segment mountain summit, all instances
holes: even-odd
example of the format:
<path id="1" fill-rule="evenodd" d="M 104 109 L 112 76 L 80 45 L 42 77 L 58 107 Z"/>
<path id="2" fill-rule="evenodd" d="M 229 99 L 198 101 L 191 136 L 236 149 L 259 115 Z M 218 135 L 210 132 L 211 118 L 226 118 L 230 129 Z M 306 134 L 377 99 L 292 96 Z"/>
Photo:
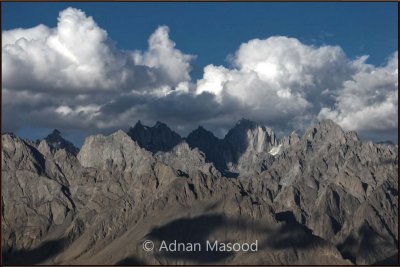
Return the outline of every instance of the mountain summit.
<path id="1" fill-rule="evenodd" d="M 157 121 L 153 127 L 146 126 L 142 124 L 140 120 L 139 120 L 132 129 L 132 127 L 128 130 L 127 134 L 142 147 L 154 153 L 161 151 L 168 151 L 178 144 L 182 139 L 179 134 L 173 131 L 164 123 Z"/>
<path id="2" fill-rule="evenodd" d="M 78 154 L 79 150 L 79 149 L 75 147 L 72 143 L 63 138 L 60 131 L 56 129 L 54 129 L 52 133 L 47 136 L 44 140 L 46 141 L 50 148 L 57 150 L 60 149 L 64 149 L 68 152 L 76 156 Z"/>
<path id="3" fill-rule="evenodd" d="M 231 145 L 234 149 L 236 153 L 240 153 L 249 150 L 259 153 L 277 145 L 278 141 L 272 129 L 247 119 L 241 118 L 237 123 L 227 134 L 224 139 L 225 142 Z"/>
<path id="4" fill-rule="evenodd" d="M 226 163 L 224 159 L 223 154 L 226 149 L 224 147 L 224 141 L 218 138 L 211 132 L 207 130 L 200 125 L 196 130 L 192 131 L 187 137 L 186 140 L 188 144 L 191 148 L 196 148 L 203 152 L 207 161 L 212 162 L 216 168 L 223 172 L 227 170 Z"/>
<path id="5" fill-rule="evenodd" d="M 256 173 L 265 168 L 267 162 L 271 156 L 267 154 L 269 150 L 277 146 L 279 142 L 272 129 L 247 119 L 242 118 L 235 125 L 226 135 L 223 139 L 218 139 L 210 132 L 201 127 L 192 132 L 188 135 L 187 140 L 190 146 L 197 148 L 205 153 L 206 158 L 210 161 L 223 173 L 228 176 L 236 176 L 240 173 Z"/>

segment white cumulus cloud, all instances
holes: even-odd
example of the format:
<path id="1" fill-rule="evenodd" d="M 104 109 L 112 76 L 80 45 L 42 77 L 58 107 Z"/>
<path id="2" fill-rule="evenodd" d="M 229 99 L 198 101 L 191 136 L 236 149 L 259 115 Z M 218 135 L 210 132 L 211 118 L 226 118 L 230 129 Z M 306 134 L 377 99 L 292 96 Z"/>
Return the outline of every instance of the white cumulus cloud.
<path id="1" fill-rule="evenodd" d="M 285 123 L 289 126 L 297 126 L 298 122 L 318 113 L 321 107 L 334 101 L 332 93 L 339 89 L 344 81 L 350 78 L 355 69 L 340 47 L 330 46 L 315 47 L 302 44 L 298 39 L 281 36 L 276 36 L 263 40 L 255 39 L 242 44 L 231 59 L 234 68 L 228 69 L 221 66 L 205 66 L 203 79 L 197 81 L 197 93 L 208 92 L 216 95 L 220 102 L 227 97 L 234 97 L 239 101 L 249 117 L 255 118 L 270 125 L 277 125 Z"/>
<path id="2" fill-rule="evenodd" d="M 365 63 L 366 57 L 354 62 L 354 64 L 357 68 L 357 72 L 353 75 L 351 79 L 344 81 L 343 86 L 337 90 L 336 101 L 333 108 L 323 107 L 319 114 L 319 118 L 328 118 L 337 122 L 344 128 L 348 130 L 366 131 L 373 130 L 392 130 L 398 128 L 398 53 L 396 52 L 389 60 L 385 66 L 380 67 L 376 67 Z"/>
<path id="3" fill-rule="evenodd" d="M 163 26 L 157 29 L 149 40 L 149 50 L 144 52 L 133 52 L 117 50 L 108 36 L 107 32 L 98 26 L 92 17 L 86 15 L 83 11 L 72 8 L 67 8 L 59 13 L 57 28 L 49 28 L 43 25 L 28 29 L 15 29 L 2 32 L 3 43 L 2 47 L 3 86 L 17 90 L 27 90 L 33 87 L 37 90 L 74 90 L 78 91 L 135 89 L 146 88 L 163 84 L 175 86 L 181 82 L 189 80 L 190 63 L 192 56 L 184 54 L 174 48 L 175 44 L 169 39 L 167 27 Z"/>
<path id="4" fill-rule="evenodd" d="M 173 87 L 184 81 L 189 81 L 191 78 L 189 73 L 191 70 L 190 62 L 194 59 L 194 56 L 184 54 L 179 50 L 175 48 L 175 44 L 169 37 L 169 28 L 166 26 L 161 26 L 149 37 L 149 49 L 145 52 L 136 51 L 133 56 L 134 58 L 134 62 L 138 65 L 142 65 L 159 69 L 164 74 L 166 79 L 170 82 Z"/>
<path id="5" fill-rule="evenodd" d="M 14 29 L 2 32 L 2 66 L 3 126 L 6 131 L 16 131 L 22 127 L 39 127 L 83 130 L 88 132 L 113 131 L 119 128 L 125 129 L 140 119 L 145 122 L 164 121 L 185 134 L 200 124 L 221 135 L 239 119 L 244 117 L 261 122 L 274 128 L 280 133 L 305 128 L 314 120 L 328 118 L 334 120 L 347 130 L 356 130 L 379 141 L 385 138 L 396 140 L 398 125 L 398 55 L 396 51 L 384 66 L 375 66 L 367 63 L 367 55 L 351 60 L 339 46 L 313 46 L 304 44 L 297 39 L 283 36 L 273 36 L 266 39 L 255 39 L 244 42 L 230 58 L 228 66 L 207 65 L 201 78 L 195 82 L 191 78 L 190 73 L 195 56 L 182 52 L 170 38 L 168 26 L 159 26 L 148 39 L 148 48 L 144 51 L 118 49 L 106 30 L 101 28 L 94 19 L 78 9 L 68 8 L 59 13 L 57 26 L 53 28 L 42 25 L 27 29 Z"/>

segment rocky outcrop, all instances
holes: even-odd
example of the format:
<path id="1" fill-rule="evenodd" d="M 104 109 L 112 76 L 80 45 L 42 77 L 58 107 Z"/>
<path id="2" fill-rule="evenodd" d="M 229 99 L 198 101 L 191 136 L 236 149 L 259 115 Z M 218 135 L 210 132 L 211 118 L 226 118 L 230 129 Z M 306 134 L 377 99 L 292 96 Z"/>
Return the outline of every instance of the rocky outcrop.
<path id="1" fill-rule="evenodd" d="M 213 163 L 216 168 L 222 172 L 227 171 L 226 163 L 224 159 L 223 154 L 227 150 L 224 144 L 223 140 L 218 138 L 211 132 L 207 130 L 200 125 L 196 130 L 193 131 L 187 136 L 186 141 L 191 148 L 196 148 L 200 151 L 204 153 L 205 159 L 209 162 Z"/>
<path id="2" fill-rule="evenodd" d="M 145 163 L 149 162 L 152 158 L 150 153 L 143 149 L 124 132 L 120 130 L 109 136 L 98 135 L 94 136 L 89 136 L 85 141 L 77 157 L 82 166 L 87 167 L 92 167 L 98 169 L 108 168 L 114 165 L 128 171 L 129 170 L 133 170 Z"/>
<path id="3" fill-rule="evenodd" d="M 249 151 L 257 153 L 263 152 L 267 150 L 271 147 L 278 145 L 278 141 L 272 129 L 246 119 L 241 119 L 227 134 L 224 139 L 225 142 L 229 144 L 234 152 L 234 158 L 238 158 L 244 152 Z"/>
<path id="4" fill-rule="evenodd" d="M 213 163 L 223 174 L 229 177 L 234 176 L 243 176 L 257 174 L 266 169 L 273 158 L 269 152 L 280 144 L 273 131 L 269 128 L 246 119 L 241 119 L 226 135 L 222 140 L 217 138 L 210 132 L 200 127 L 188 135 L 187 141 L 190 146 L 198 149 L 205 153 L 206 159 Z"/>
<path id="5" fill-rule="evenodd" d="M 68 152 L 74 155 L 78 155 L 79 149 L 75 147 L 72 143 L 66 140 L 61 136 L 61 132 L 56 129 L 43 140 L 47 142 L 47 143 L 50 148 L 54 150 L 63 149 L 64 149 Z"/>
<path id="6" fill-rule="evenodd" d="M 296 144 L 300 139 L 296 132 L 292 132 L 290 136 L 286 136 L 281 140 L 280 144 L 280 146 L 281 144 L 283 149 L 287 149 L 291 146 Z"/>
<path id="7" fill-rule="evenodd" d="M 138 143 L 141 147 L 154 153 L 160 151 L 169 151 L 176 145 L 180 142 L 182 138 L 177 134 L 173 131 L 165 124 L 161 122 L 157 121 L 153 127 L 144 126 L 139 120 L 134 127 L 129 129 L 128 134 L 132 139 Z"/>
<path id="8" fill-rule="evenodd" d="M 395 252 L 398 240 L 397 233 L 394 229 L 398 218 L 397 210 L 398 204 L 397 197 L 398 161 L 397 150 L 392 146 L 384 146 L 361 142 L 355 132 L 346 133 L 337 125 L 331 121 L 327 120 L 310 127 L 300 139 L 288 145 L 264 173 L 249 180 L 242 180 L 249 190 L 263 199 L 268 199 L 279 213 L 288 212 L 293 214 L 297 222 L 308 227 L 314 234 L 337 245 L 344 257 L 361 264 L 370 264 L 391 257 Z M 372 196 L 381 190 L 384 183 L 387 187 L 385 197 L 378 199 L 374 197 L 373 204 L 380 207 L 381 215 L 376 215 L 372 208 L 369 209 L 370 215 L 376 216 L 374 220 L 370 220 L 365 227 L 366 213 L 362 220 L 358 215 L 358 210 L 372 200 Z M 368 245 L 368 250 L 364 251 L 359 243 L 351 243 L 354 238 L 358 240 L 362 239 L 358 233 L 361 227 L 370 234 L 381 228 L 377 243 Z"/>
<path id="9" fill-rule="evenodd" d="M 94 265 L 109 264 L 320 264 L 346 265 L 351 264 L 396 263 L 398 250 L 398 157 L 397 146 L 362 142 L 354 132 L 346 132 L 330 120 L 322 121 L 312 126 L 300 137 L 295 133 L 278 140 L 271 129 L 243 119 L 221 140 L 203 128 L 199 128 L 172 146 L 171 138 L 142 142 L 160 136 L 142 126 L 143 136 L 135 138 L 120 130 L 108 136 L 98 135 L 87 137 L 77 156 L 66 148 L 54 146 L 46 138 L 36 145 L 11 134 L 2 134 L 2 228 L 3 259 L 5 264 L 90 264 Z M 258 242 L 259 250 L 255 252 L 220 253 L 200 252 L 172 253 L 156 251 L 149 253 L 142 250 L 142 242 L 148 239 L 153 240 L 158 247 L 161 241 L 196 242 L 204 243 L 208 240 L 218 240 L 222 242 Z M 238 178 L 226 177 L 235 172 Z M 142 144 L 157 145 L 150 148 Z"/>
<path id="10" fill-rule="evenodd" d="M 172 151 L 164 153 L 157 153 L 156 158 L 159 161 L 173 168 L 174 169 L 178 170 L 178 175 L 186 177 L 192 176 L 199 171 L 205 174 L 215 176 L 222 176 L 215 168 L 213 164 L 207 163 L 205 159 L 204 154 L 197 149 L 191 149 L 187 143 L 184 141 L 174 147 Z"/>
<path id="11" fill-rule="evenodd" d="M 55 163 L 44 156 L 37 149 L 15 135 L 3 134 L 2 139 L 2 241 L 6 262 L 11 252 L 28 250 L 41 244 L 41 241 L 52 235 L 57 235 L 57 229 L 59 225 L 67 224 L 72 226 L 71 221 L 74 211 L 74 204 L 70 198 L 69 190 L 65 183 L 65 178 Z"/>

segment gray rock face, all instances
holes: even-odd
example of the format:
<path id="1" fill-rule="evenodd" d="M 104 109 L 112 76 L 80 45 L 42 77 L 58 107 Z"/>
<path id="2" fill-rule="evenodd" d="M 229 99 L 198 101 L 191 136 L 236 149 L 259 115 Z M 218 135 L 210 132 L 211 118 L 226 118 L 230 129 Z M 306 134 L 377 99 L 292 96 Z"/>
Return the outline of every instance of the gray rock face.
<path id="1" fill-rule="evenodd" d="M 235 158 L 239 157 L 242 152 L 249 151 L 259 153 L 269 150 L 270 147 L 278 145 L 277 139 L 272 129 L 246 119 L 241 119 L 227 134 L 224 139 L 225 142 L 229 144 L 234 152 L 234 156 Z"/>
<path id="2" fill-rule="evenodd" d="M 307 130 L 301 139 L 285 148 L 281 154 L 262 175 L 243 181 L 248 186 L 248 190 L 253 192 L 262 198 L 270 201 L 278 212 L 290 212 L 295 218 L 297 222 L 306 226 L 318 236 L 335 244 L 345 257 L 359 264 L 369 264 L 389 258 L 397 253 L 398 235 L 397 231 L 398 207 L 398 159 L 397 148 L 390 146 L 384 146 L 361 142 L 354 132 L 346 133 L 337 125 L 331 121 L 322 121 Z M 378 214 L 370 207 L 368 217 L 365 213 L 358 217 L 360 207 L 369 206 L 371 201 L 373 206 L 380 207 Z M 370 243 L 367 248 L 363 248 L 362 240 L 364 236 L 376 235 L 376 242 Z M 386 188 L 384 197 L 372 199 L 372 196 L 381 190 L 384 184 Z M 372 215 L 374 219 L 367 218 Z"/>
<path id="3" fill-rule="evenodd" d="M 2 237 L 3 251 L 19 251 L 29 249 L 39 244 L 42 239 L 52 234 L 58 226 L 68 222 L 74 212 L 74 205 L 69 196 L 68 187 L 62 182 L 66 182 L 64 175 L 54 162 L 48 159 L 35 148 L 23 140 L 13 135 L 5 134 L 2 137 L 2 205 L 3 209 L 2 216 Z"/>
<path id="4" fill-rule="evenodd" d="M 229 175 L 250 175 L 259 173 L 266 168 L 273 158 L 268 152 L 274 147 L 278 146 L 279 142 L 274 133 L 271 129 L 246 119 L 241 119 L 227 134 L 223 140 L 218 139 L 210 132 L 201 127 L 189 134 L 187 141 L 190 146 L 198 149 L 205 153 L 206 158 L 216 166 L 221 172 L 229 177 Z"/>
<path id="5" fill-rule="evenodd" d="M 74 155 L 77 155 L 79 151 L 79 149 L 75 147 L 72 143 L 66 140 L 61 136 L 61 132 L 56 129 L 44 139 L 47 143 L 51 149 L 57 150 L 60 149 L 64 149 L 70 153 Z"/>
<path id="6" fill-rule="evenodd" d="M 214 165 L 205 161 L 204 154 L 197 149 L 191 149 L 187 143 L 184 141 L 179 144 L 173 148 L 172 152 L 160 153 L 156 153 L 156 159 L 161 162 L 173 168 L 174 169 L 178 170 L 178 175 L 188 177 L 194 176 L 198 172 L 213 176 L 221 176 L 217 169 L 215 169 Z"/>
<path id="7" fill-rule="evenodd" d="M 235 172 L 239 175 L 251 175 L 255 173 L 259 173 L 266 168 L 273 158 L 268 152 L 274 147 L 278 145 L 278 141 L 273 131 L 269 128 L 245 119 L 241 119 L 227 134 L 224 139 L 224 142 L 229 149 L 229 153 L 224 153 L 224 157 L 228 167 L 231 172 Z"/>
<path id="8" fill-rule="evenodd" d="M 222 140 L 215 137 L 213 133 L 207 130 L 200 126 L 197 129 L 190 133 L 186 139 L 186 141 L 191 148 L 197 149 L 204 153 L 205 159 L 209 162 L 213 163 L 215 167 L 223 173 L 227 171 L 227 164 L 224 159 L 223 155 L 228 149 Z"/>
<path id="9" fill-rule="evenodd" d="M 77 157 L 81 165 L 85 167 L 92 167 L 98 169 L 104 169 L 114 165 L 124 170 L 132 170 L 152 160 L 151 153 L 143 149 L 124 132 L 120 130 L 109 136 L 101 136 L 103 135 L 89 136 L 86 140 Z"/>
<path id="10" fill-rule="evenodd" d="M 169 151 L 183 139 L 177 134 L 173 131 L 165 124 L 158 121 L 153 127 L 143 126 L 139 120 L 134 127 L 129 129 L 128 134 L 132 139 L 138 143 L 141 147 L 154 153 L 160 151 Z"/>
<path id="11" fill-rule="evenodd" d="M 286 149 L 298 142 L 300 139 L 300 137 L 294 132 L 292 132 L 290 136 L 285 136 L 280 143 L 282 144 L 284 150 L 285 149 Z"/>
<path id="12" fill-rule="evenodd" d="M 302 137 L 293 134 L 279 141 L 269 128 L 242 119 L 222 141 L 202 127 L 191 133 L 186 140 L 181 140 L 167 150 L 146 148 L 121 130 L 108 136 L 99 135 L 87 137 L 77 156 L 68 149 L 54 146 L 45 139 L 36 145 L 11 134 L 2 134 L 2 233 L 4 264 L 275 264 L 353 264 L 396 263 L 398 250 L 398 148 L 389 144 L 376 144 L 360 141 L 355 132 L 345 132 L 332 121 L 323 121 L 309 128 Z M 158 247 L 162 241 L 195 242 L 204 243 L 208 240 L 251 242 L 258 240 L 259 251 L 230 253 L 194 252 L 177 253 L 156 251 L 149 253 L 142 250 L 142 241 L 151 239 Z M 154 140 L 146 144 L 173 144 L 164 135 L 161 142 Z M 227 178 L 222 169 L 239 174 L 237 178 Z M 144 125 L 141 140 L 150 140 Z"/>

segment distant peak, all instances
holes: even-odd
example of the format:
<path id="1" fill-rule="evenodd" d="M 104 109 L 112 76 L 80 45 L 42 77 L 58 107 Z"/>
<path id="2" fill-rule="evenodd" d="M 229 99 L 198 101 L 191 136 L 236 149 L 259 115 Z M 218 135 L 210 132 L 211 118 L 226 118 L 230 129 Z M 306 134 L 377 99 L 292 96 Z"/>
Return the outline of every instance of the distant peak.
<path id="1" fill-rule="evenodd" d="M 153 128 L 165 127 L 169 127 L 164 123 L 159 121 L 157 121 L 155 125 L 154 124 Z"/>
<path id="2" fill-rule="evenodd" d="M 336 140 L 341 138 L 345 136 L 345 133 L 341 127 L 336 123 L 329 119 L 324 119 L 315 124 L 307 129 L 305 135 L 308 140 L 313 140 L 317 139 L 320 140 L 325 140 L 327 139 L 332 140 Z"/>
<path id="3" fill-rule="evenodd" d="M 138 120 L 134 126 L 133 128 L 143 128 L 144 126 L 140 120 Z"/>
<path id="4" fill-rule="evenodd" d="M 329 119 L 324 119 L 317 124 L 317 128 L 319 128 L 324 131 L 329 131 L 334 130 L 340 132 L 344 132 L 340 125 Z"/>
<path id="5" fill-rule="evenodd" d="M 12 132 L 4 132 L 3 131 L 2 136 L 10 136 L 11 138 L 15 138 L 18 136 Z"/>
<path id="6" fill-rule="evenodd" d="M 236 129 L 245 130 L 249 130 L 247 129 L 253 130 L 257 128 L 258 127 L 260 127 L 264 130 L 262 131 L 266 131 L 270 134 L 274 133 L 273 132 L 271 128 L 257 122 L 244 118 L 243 118 L 239 120 L 231 130 Z"/>
<path id="7" fill-rule="evenodd" d="M 239 128 L 240 130 L 247 129 L 252 129 L 256 128 L 258 124 L 256 122 L 243 118 L 239 120 L 231 130 L 236 130 L 236 132 Z"/>
<path id="8" fill-rule="evenodd" d="M 127 133 L 119 129 L 120 130 L 118 130 L 115 132 L 110 135 L 113 136 L 114 136 L 118 138 L 124 138 L 128 136 Z"/>
<path id="9" fill-rule="evenodd" d="M 52 141 L 56 140 L 63 139 L 61 135 L 61 133 L 58 129 L 54 129 L 50 134 L 49 133 L 45 139 L 47 141 Z"/>
<path id="10" fill-rule="evenodd" d="M 139 146 L 149 151 L 154 152 L 163 151 L 167 151 L 171 150 L 174 146 L 180 142 L 182 138 L 176 133 L 168 127 L 165 123 L 158 121 L 151 127 L 143 125 L 138 121 L 134 127 L 129 129 L 127 133 L 133 140 L 137 142 Z"/>
<path id="11" fill-rule="evenodd" d="M 77 155 L 77 154 L 79 150 L 70 142 L 66 140 L 61 136 L 61 132 L 59 130 L 55 129 L 54 129 L 51 134 L 50 134 L 44 139 L 51 148 L 56 149 L 65 149 L 69 152 L 75 155 Z"/>
<path id="12" fill-rule="evenodd" d="M 211 132 L 207 130 L 202 126 L 198 126 L 198 128 L 193 132 L 208 132 L 206 133 Z"/>
<path id="13" fill-rule="evenodd" d="M 191 137 L 200 135 L 203 136 L 210 136 L 214 138 L 216 138 L 212 132 L 210 131 L 209 131 L 202 126 L 198 126 L 198 128 L 192 131 L 188 136 L 188 138 L 192 138 Z"/>
<path id="14" fill-rule="evenodd" d="M 241 118 L 237 123 L 237 125 L 253 125 L 257 124 L 255 122 L 245 118 Z"/>
<path id="15" fill-rule="evenodd" d="M 325 128 L 329 128 L 333 127 L 335 128 L 339 127 L 340 129 L 340 126 L 332 120 L 330 119 L 325 119 L 320 121 L 319 121 L 317 125 L 318 125 Z"/>
<path id="16" fill-rule="evenodd" d="M 61 135 L 61 133 L 58 129 L 54 129 L 52 133 L 50 134 L 55 135 Z"/>
<path id="17" fill-rule="evenodd" d="M 142 120 L 138 120 L 136 124 L 134 125 L 133 129 L 150 129 L 163 128 L 167 128 L 169 129 L 168 125 L 162 122 L 158 121 L 156 122 L 154 126 L 150 127 L 145 125 L 140 121 Z"/>

